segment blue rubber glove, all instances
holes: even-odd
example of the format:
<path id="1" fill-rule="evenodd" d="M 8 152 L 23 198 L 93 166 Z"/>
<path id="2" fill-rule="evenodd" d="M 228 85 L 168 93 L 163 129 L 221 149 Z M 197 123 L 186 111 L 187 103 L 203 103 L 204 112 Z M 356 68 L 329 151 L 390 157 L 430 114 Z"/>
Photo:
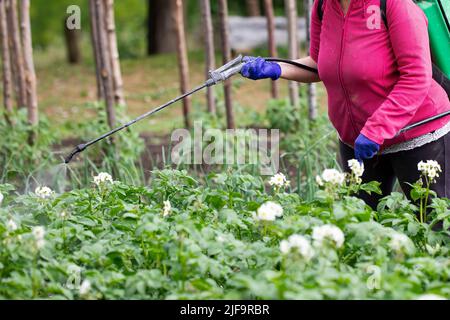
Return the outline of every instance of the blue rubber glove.
<path id="1" fill-rule="evenodd" d="M 243 58 L 243 61 L 246 62 L 241 71 L 241 75 L 245 77 L 253 80 L 257 80 L 271 78 L 272 80 L 276 80 L 280 78 L 281 74 L 281 68 L 279 64 L 274 62 L 265 61 L 264 59 L 260 57 L 257 58 L 249 56 Z"/>
<path id="2" fill-rule="evenodd" d="M 380 145 L 379 145 L 366 137 L 362 134 L 360 134 L 356 140 L 354 150 L 355 148 L 355 157 L 359 162 L 363 162 L 363 160 L 372 158 L 377 154 L 380 149 Z"/>

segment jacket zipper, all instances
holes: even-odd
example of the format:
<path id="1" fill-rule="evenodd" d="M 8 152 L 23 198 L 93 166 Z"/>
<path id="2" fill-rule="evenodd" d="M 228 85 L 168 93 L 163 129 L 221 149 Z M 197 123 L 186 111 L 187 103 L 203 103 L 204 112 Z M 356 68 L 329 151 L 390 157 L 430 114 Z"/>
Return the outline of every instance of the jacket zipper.
<path id="1" fill-rule="evenodd" d="M 356 129 L 356 128 L 351 109 L 351 102 L 346 88 L 343 81 L 343 75 L 342 66 L 344 50 L 344 41 L 346 33 L 347 18 L 352 8 L 354 0 L 351 0 L 346 14 L 344 15 L 341 5 L 339 3 L 340 9 L 340 11 L 344 20 L 343 27 L 343 29 L 341 37 L 341 48 L 339 61 L 338 72 L 339 79 L 346 101 L 346 106 L 348 115 L 349 113 L 350 120 L 352 124 L 354 132 L 357 134 L 359 134 Z"/>

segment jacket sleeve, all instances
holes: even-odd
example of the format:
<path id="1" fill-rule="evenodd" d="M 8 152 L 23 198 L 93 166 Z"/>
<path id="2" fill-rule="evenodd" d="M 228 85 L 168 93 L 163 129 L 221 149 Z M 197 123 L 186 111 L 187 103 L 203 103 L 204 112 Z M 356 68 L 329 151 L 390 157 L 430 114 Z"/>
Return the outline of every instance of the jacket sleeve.
<path id="1" fill-rule="evenodd" d="M 312 10 L 311 17 L 310 41 L 310 55 L 313 60 L 317 63 L 318 62 L 318 58 L 320 46 L 321 21 L 320 20 L 318 14 L 318 0 L 315 0 L 314 3 Z"/>
<path id="2" fill-rule="evenodd" d="M 410 0 L 403 0 L 399 1 L 388 1 L 387 13 L 388 25 L 392 48 L 397 61 L 399 75 L 399 79 L 386 99 L 367 121 L 361 133 L 378 144 L 382 145 L 386 139 L 391 139 L 404 127 L 410 122 L 425 99 L 432 82 L 432 67 L 426 15 Z"/>

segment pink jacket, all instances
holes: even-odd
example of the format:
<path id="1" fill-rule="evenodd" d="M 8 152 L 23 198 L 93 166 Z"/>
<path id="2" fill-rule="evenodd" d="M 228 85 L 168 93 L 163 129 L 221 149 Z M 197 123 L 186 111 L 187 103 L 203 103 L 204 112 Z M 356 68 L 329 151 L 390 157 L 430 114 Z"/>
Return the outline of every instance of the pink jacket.
<path id="1" fill-rule="evenodd" d="M 388 29 L 380 19 L 378 29 L 375 21 L 380 17 L 379 9 L 380 0 L 352 0 L 345 18 L 339 0 L 325 0 L 322 23 L 317 14 L 318 1 L 315 1 L 312 15 L 311 38 L 310 50 L 312 59 L 317 62 L 320 77 L 327 89 L 330 119 L 343 142 L 352 145 L 360 133 L 384 147 L 411 139 L 438 129 L 450 121 L 450 117 L 443 118 L 406 132 L 396 137 L 398 131 L 408 125 L 450 109 L 448 97 L 442 87 L 432 79 L 432 69 L 426 15 L 410 0 L 388 0 L 387 11 Z"/>

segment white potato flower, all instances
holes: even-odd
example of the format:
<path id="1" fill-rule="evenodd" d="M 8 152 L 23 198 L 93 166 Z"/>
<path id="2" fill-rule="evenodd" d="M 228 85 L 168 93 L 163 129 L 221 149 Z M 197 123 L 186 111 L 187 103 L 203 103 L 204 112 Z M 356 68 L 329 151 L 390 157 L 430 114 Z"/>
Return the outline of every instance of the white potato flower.
<path id="1" fill-rule="evenodd" d="M 108 183 L 113 183 L 113 180 L 111 175 L 105 172 L 101 172 L 96 176 L 94 178 L 94 183 L 98 186 Z"/>
<path id="2" fill-rule="evenodd" d="M 394 251 L 398 253 L 412 253 L 414 250 L 414 245 L 410 239 L 409 237 L 404 234 L 396 232 L 391 235 L 389 243 L 389 247 Z"/>
<path id="3" fill-rule="evenodd" d="M 417 297 L 416 300 L 447 300 L 447 299 L 439 295 L 433 294 L 424 294 Z"/>
<path id="4" fill-rule="evenodd" d="M 12 232 L 16 231 L 18 228 L 17 224 L 11 219 L 9 220 L 8 220 L 7 224 L 7 228 Z"/>
<path id="5" fill-rule="evenodd" d="M 44 186 L 42 187 L 38 187 L 35 189 L 35 193 L 39 198 L 46 199 L 51 197 L 54 193 L 49 187 Z"/>
<path id="6" fill-rule="evenodd" d="M 226 241 L 226 238 L 224 236 L 220 235 L 219 234 L 216 238 L 216 241 L 222 243 Z"/>
<path id="7" fill-rule="evenodd" d="M 35 239 L 35 243 L 37 248 L 40 249 L 45 245 L 45 239 L 44 241 L 45 232 L 45 228 L 42 226 L 37 226 L 32 228 L 32 233 Z"/>
<path id="8" fill-rule="evenodd" d="M 168 216 L 171 212 L 172 206 L 171 208 L 171 204 L 169 200 L 167 200 L 162 203 L 164 204 L 163 211 L 163 215 L 164 217 Z"/>
<path id="9" fill-rule="evenodd" d="M 317 245 L 320 246 L 324 245 L 325 242 L 332 242 L 338 249 L 343 245 L 345 238 L 344 234 L 340 228 L 334 225 L 323 225 L 321 226 L 317 226 L 313 228 L 312 237 Z"/>
<path id="10" fill-rule="evenodd" d="M 316 178 L 316 182 L 320 185 L 327 183 L 338 186 L 343 184 L 345 180 L 345 174 L 338 171 L 339 170 L 333 169 L 325 169 L 322 174 L 321 176 L 317 176 Z"/>
<path id="11" fill-rule="evenodd" d="M 270 178 L 269 183 L 269 185 L 278 187 L 289 186 L 290 182 L 290 181 L 286 179 L 286 176 L 282 173 L 278 173 L 276 174 Z"/>
<path id="12" fill-rule="evenodd" d="M 257 211 L 256 217 L 258 220 L 269 221 L 274 221 L 277 217 L 281 217 L 283 213 L 283 208 L 278 204 L 274 202 L 268 201 L 260 206 Z"/>
<path id="13" fill-rule="evenodd" d="M 286 254 L 288 254 L 289 253 L 291 248 L 290 249 L 290 244 L 288 240 L 282 240 L 280 243 L 280 249 L 281 253 Z"/>
<path id="14" fill-rule="evenodd" d="M 81 284 L 79 290 L 80 295 L 83 296 L 87 295 L 89 292 L 91 288 L 91 284 L 89 280 L 85 279 Z"/>
<path id="15" fill-rule="evenodd" d="M 362 176 L 364 172 L 364 164 L 355 159 L 352 159 L 348 161 L 348 165 L 354 175 L 354 176 L 359 178 L 362 177 Z"/>
<path id="16" fill-rule="evenodd" d="M 280 250 L 283 254 L 287 254 L 290 252 L 295 252 L 299 254 L 303 258 L 308 261 L 313 257 L 314 251 L 308 239 L 300 235 L 295 234 L 290 236 L 287 240 L 280 241 Z"/>
<path id="17" fill-rule="evenodd" d="M 45 228 L 42 226 L 37 226 L 32 228 L 32 233 L 36 240 L 37 239 L 43 239 L 45 235 Z"/>
<path id="18" fill-rule="evenodd" d="M 322 179 L 318 174 L 315 179 L 317 184 L 320 186 L 323 186 L 324 184 L 324 183 Z"/>
<path id="19" fill-rule="evenodd" d="M 421 160 L 418 164 L 418 170 L 425 176 L 432 181 L 434 181 L 439 175 L 442 171 L 441 167 L 437 161 L 433 160 L 427 160 L 426 162 L 422 161 Z"/>

